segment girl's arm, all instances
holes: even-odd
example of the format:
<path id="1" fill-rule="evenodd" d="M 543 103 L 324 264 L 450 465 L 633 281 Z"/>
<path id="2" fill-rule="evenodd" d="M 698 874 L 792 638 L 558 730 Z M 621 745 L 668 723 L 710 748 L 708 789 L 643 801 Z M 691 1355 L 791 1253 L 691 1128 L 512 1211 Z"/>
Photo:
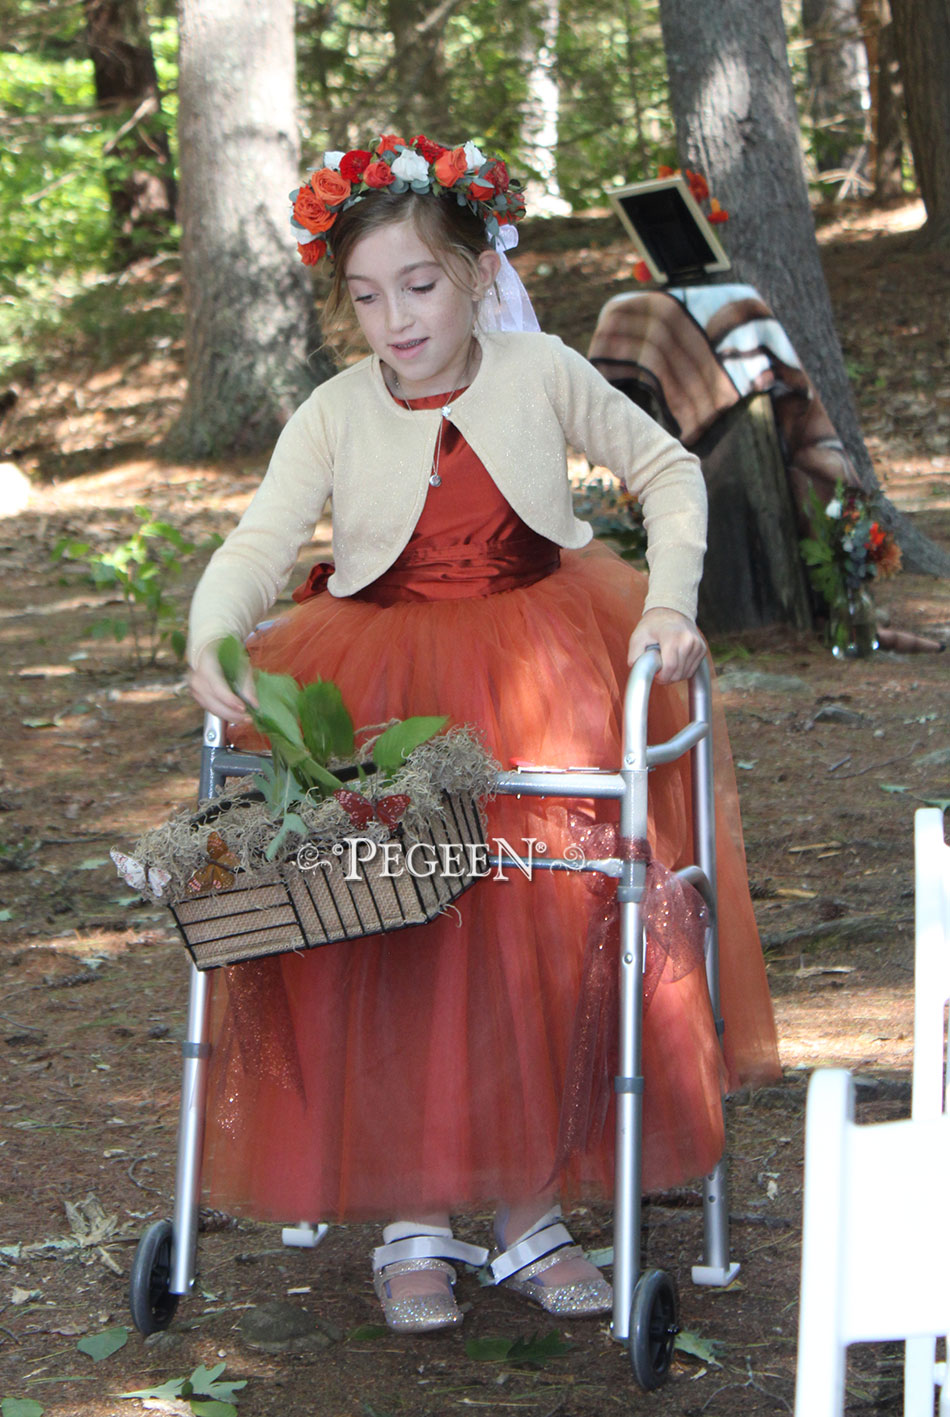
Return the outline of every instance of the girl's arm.
<path id="1" fill-rule="evenodd" d="M 293 570 L 300 549 L 309 541 L 332 488 L 331 456 L 318 402 L 314 396 L 293 415 L 279 438 L 266 475 L 237 527 L 212 557 L 196 589 L 190 610 L 188 652 L 190 689 L 203 708 L 231 720 L 244 716 L 244 706 L 228 687 L 217 663 L 217 644 L 228 634 L 243 640 L 271 607 Z"/>
<path id="2" fill-rule="evenodd" d="M 656 683 L 672 683 L 691 677 L 705 657 L 707 647 L 694 622 L 680 612 L 662 607 L 655 607 L 645 611 L 634 630 L 629 642 L 627 662 L 631 666 L 650 645 L 658 645 L 662 666 L 656 676 Z"/>
<path id="3" fill-rule="evenodd" d="M 584 453 L 596 465 L 609 467 L 642 504 L 648 540 L 649 587 L 644 612 L 629 641 L 628 660 L 631 664 L 649 644 L 658 644 L 662 663 L 656 682 L 669 683 L 690 677 L 706 654 L 706 645 L 695 624 L 695 608 L 705 546 L 707 502 L 700 462 L 633 402 L 607 382 L 590 363 L 574 351 L 564 347 L 560 370 L 564 403 L 563 427 L 569 443 Z"/>

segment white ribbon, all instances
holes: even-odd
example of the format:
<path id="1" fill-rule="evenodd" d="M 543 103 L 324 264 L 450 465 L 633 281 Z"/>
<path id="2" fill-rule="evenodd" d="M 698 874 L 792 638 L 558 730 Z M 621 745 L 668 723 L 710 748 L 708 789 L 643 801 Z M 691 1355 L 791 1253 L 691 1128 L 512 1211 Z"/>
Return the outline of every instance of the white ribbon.
<path id="1" fill-rule="evenodd" d="M 500 259 L 500 268 L 493 287 L 482 300 L 479 313 L 479 326 L 487 332 L 540 331 L 540 326 L 526 290 L 519 276 L 507 257 L 506 251 L 517 247 L 518 231 L 512 223 L 500 228 L 494 244 Z"/>

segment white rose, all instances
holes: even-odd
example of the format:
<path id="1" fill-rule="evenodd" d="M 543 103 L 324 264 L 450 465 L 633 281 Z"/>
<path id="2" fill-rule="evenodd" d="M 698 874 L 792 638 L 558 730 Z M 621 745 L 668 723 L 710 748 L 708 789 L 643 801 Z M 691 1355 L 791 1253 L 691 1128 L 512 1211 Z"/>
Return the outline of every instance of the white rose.
<path id="1" fill-rule="evenodd" d="M 840 499 L 835 498 L 826 505 L 825 512 L 829 519 L 838 519 L 841 517 L 843 508 Z"/>
<path id="2" fill-rule="evenodd" d="M 469 141 L 464 146 L 464 152 L 466 159 L 468 169 L 479 170 L 484 164 L 486 160 L 485 156 L 473 142 Z"/>
<path id="3" fill-rule="evenodd" d="M 394 161 L 391 168 L 394 176 L 409 182 L 426 180 L 428 176 L 428 164 L 423 156 L 416 152 L 404 149 Z"/>
<path id="4" fill-rule="evenodd" d="M 341 151 L 325 151 L 322 165 L 334 171 L 339 171 L 341 162 L 345 154 Z"/>

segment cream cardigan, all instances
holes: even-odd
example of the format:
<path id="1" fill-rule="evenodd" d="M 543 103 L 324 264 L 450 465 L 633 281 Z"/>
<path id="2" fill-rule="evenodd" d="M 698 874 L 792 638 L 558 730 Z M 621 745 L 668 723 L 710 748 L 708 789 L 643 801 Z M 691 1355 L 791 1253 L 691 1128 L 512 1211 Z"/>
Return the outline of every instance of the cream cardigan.
<path id="1" fill-rule="evenodd" d="M 372 355 L 319 386 L 283 429 L 264 479 L 236 529 L 213 556 L 195 592 L 190 615 L 189 659 L 193 666 L 204 649 L 229 633 L 244 638 L 270 607 L 285 584 L 331 493 L 335 571 L 327 585 L 331 594 L 346 597 L 370 583 L 392 565 L 409 540 L 424 505 L 441 415 L 439 410 L 411 412 L 393 400 L 383 379 L 378 358 Z M 590 525 L 574 517 L 567 467 L 567 444 L 616 474 L 642 503 L 648 539 L 649 590 L 645 608 L 666 606 L 693 618 L 705 544 L 706 496 L 698 460 L 599 374 L 585 358 L 551 335 L 506 333 L 479 336 L 483 359 L 471 385 L 453 401 L 451 420 L 477 454 L 512 508 L 532 529 L 565 548 L 580 548 L 592 538 Z"/>

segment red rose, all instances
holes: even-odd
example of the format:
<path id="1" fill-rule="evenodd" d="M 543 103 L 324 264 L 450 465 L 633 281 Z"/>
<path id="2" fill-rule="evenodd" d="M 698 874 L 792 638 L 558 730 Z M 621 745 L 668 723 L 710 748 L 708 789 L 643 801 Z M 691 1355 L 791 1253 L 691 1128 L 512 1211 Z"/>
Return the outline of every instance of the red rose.
<path id="1" fill-rule="evenodd" d="M 509 188 L 509 174 L 505 163 L 501 159 L 496 159 L 490 165 L 482 180 L 490 180 L 497 192 L 507 192 Z"/>
<path id="2" fill-rule="evenodd" d="M 320 233 L 329 229 L 335 219 L 335 214 L 328 212 L 325 203 L 317 197 L 309 185 L 301 187 L 293 207 L 293 218 L 301 226 L 312 233 Z"/>
<path id="3" fill-rule="evenodd" d="M 700 174 L 687 169 L 685 173 L 690 190 L 693 196 L 698 203 L 705 201 L 709 195 L 709 188 L 705 178 Z"/>
<path id="4" fill-rule="evenodd" d="M 441 185 L 447 188 L 452 187 L 457 180 L 465 174 L 468 164 L 464 149 L 460 147 L 453 150 L 447 150 L 434 162 L 434 173 L 437 180 Z"/>
<path id="5" fill-rule="evenodd" d="M 435 142 L 420 134 L 412 139 L 410 145 L 424 157 L 428 163 L 432 164 L 447 151 L 444 146 Z"/>
<path id="6" fill-rule="evenodd" d="M 376 150 L 377 156 L 388 150 L 395 150 L 406 145 L 404 141 L 401 137 L 391 134 L 385 134 L 380 137 Z"/>
<path id="7" fill-rule="evenodd" d="M 340 173 L 325 167 L 313 173 L 310 179 L 310 186 L 318 200 L 328 206 L 339 206 L 351 194 L 351 182 Z"/>
<path id="8" fill-rule="evenodd" d="M 661 165 L 658 167 L 657 174 L 659 179 L 666 179 L 678 175 L 680 169 L 674 169 L 666 165 Z"/>
<path id="9" fill-rule="evenodd" d="M 318 239 L 305 244 L 298 242 L 297 249 L 303 263 L 308 266 L 315 266 L 326 253 L 328 248 L 325 241 Z"/>
<path id="10" fill-rule="evenodd" d="M 633 274 L 635 279 L 641 283 L 649 283 L 652 279 L 651 274 L 646 262 L 642 260 L 638 260 L 633 267 Z"/>
<path id="11" fill-rule="evenodd" d="M 382 160 L 375 160 L 368 165 L 363 174 L 363 180 L 366 185 L 373 188 L 383 188 L 391 184 L 395 181 L 390 165 Z"/>
<path id="12" fill-rule="evenodd" d="M 718 224 L 723 223 L 729 220 L 729 214 L 727 210 L 723 209 L 717 199 L 712 198 L 710 202 L 710 209 L 707 216 L 707 220 L 713 224 Z"/>
<path id="13" fill-rule="evenodd" d="M 483 179 L 478 178 L 470 184 L 468 191 L 469 196 L 476 200 L 485 200 L 491 197 L 495 194 L 495 187 Z"/>
<path id="14" fill-rule="evenodd" d="M 358 182 L 365 172 L 372 159 L 371 153 L 367 150 L 351 150 L 344 155 L 340 162 L 340 174 L 350 182 Z"/>

